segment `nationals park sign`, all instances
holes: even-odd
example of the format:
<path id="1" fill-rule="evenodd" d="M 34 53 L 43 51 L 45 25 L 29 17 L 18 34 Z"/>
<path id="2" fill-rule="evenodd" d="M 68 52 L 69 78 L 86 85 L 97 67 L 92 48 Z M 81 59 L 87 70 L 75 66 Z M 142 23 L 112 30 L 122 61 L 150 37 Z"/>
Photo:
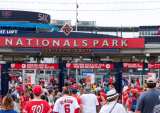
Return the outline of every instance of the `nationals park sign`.
<path id="1" fill-rule="evenodd" d="M 5 47 L 22 48 L 81 48 L 89 48 L 87 49 L 96 48 L 132 48 L 144 48 L 144 39 L 142 38 L 43 38 L 25 37 L 6 37 L 0 36 L 0 47 Z"/>

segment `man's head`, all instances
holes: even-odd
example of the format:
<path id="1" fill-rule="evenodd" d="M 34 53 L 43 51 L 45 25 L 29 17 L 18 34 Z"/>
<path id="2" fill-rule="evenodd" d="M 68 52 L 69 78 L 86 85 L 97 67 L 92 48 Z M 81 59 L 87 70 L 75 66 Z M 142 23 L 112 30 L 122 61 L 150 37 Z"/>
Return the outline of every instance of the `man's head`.
<path id="1" fill-rule="evenodd" d="M 75 88 L 71 88 L 71 93 L 73 94 L 77 94 L 78 90 Z"/>
<path id="2" fill-rule="evenodd" d="M 32 90 L 34 95 L 37 96 L 41 96 L 41 95 L 43 92 L 43 90 L 41 86 L 39 85 L 35 85 Z"/>
<path id="3" fill-rule="evenodd" d="M 147 87 L 150 88 L 155 88 L 156 86 L 156 79 L 152 77 L 149 77 L 146 81 Z"/>
<path id="4" fill-rule="evenodd" d="M 74 84 L 70 86 L 71 95 L 72 94 L 77 94 L 78 90 L 78 88 L 77 84 Z"/>
<path id="5" fill-rule="evenodd" d="M 111 102 L 115 100 L 118 99 L 119 94 L 117 93 L 115 89 L 111 89 L 111 90 L 107 92 L 107 99 L 110 103 Z"/>
<path id="6" fill-rule="evenodd" d="M 64 87 L 63 90 L 63 94 L 67 95 L 71 95 L 69 94 L 71 93 L 69 88 L 68 87 Z"/>
<path id="7" fill-rule="evenodd" d="M 89 87 L 85 87 L 84 90 L 86 94 L 89 93 L 91 93 L 91 88 Z"/>

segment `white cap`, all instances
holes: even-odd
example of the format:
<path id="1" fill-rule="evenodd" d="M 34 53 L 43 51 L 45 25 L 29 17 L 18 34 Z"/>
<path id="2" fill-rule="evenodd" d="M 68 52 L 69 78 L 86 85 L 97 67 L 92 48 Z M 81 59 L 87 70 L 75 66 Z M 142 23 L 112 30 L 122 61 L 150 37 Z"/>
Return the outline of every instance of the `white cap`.
<path id="1" fill-rule="evenodd" d="M 156 83 L 156 79 L 152 77 L 147 78 L 147 81 L 145 82 L 150 83 Z"/>
<path id="2" fill-rule="evenodd" d="M 109 100 L 113 98 L 120 96 L 119 95 L 116 91 L 115 89 L 111 89 L 111 90 L 107 92 L 107 99 Z"/>

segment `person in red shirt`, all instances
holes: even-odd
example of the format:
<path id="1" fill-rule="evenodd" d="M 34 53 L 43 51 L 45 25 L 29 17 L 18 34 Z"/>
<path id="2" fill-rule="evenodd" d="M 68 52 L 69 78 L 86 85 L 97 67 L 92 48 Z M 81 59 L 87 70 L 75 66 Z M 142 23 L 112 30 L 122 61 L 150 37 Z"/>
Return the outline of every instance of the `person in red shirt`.
<path id="1" fill-rule="evenodd" d="M 29 101 L 29 97 L 27 95 L 25 91 L 23 91 L 20 96 L 20 100 L 19 105 L 20 103 L 20 111 L 22 111 L 26 103 Z"/>
<path id="2" fill-rule="evenodd" d="M 51 109 L 47 101 L 41 99 L 41 95 L 43 91 L 42 87 L 39 85 L 35 85 L 32 91 L 33 91 L 34 97 L 34 99 L 26 103 L 26 104 L 23 110 L 23 113 L 51 113 Z"/>
<path id="3" fill-rule="evenodd" d="M 106 104 L 107 100 L 107 96 L 103 90 L 101 90 L 97 92 L 97 98 L 99 103 L 99 107 L 101 107 Z"/>
<path id="4" fill-rule="evenodd" d="M 127 101 L 129 97 L 129 95 L 128 91 L 124 91 L 122 95 L 122 102 L 125 107 L 127 102 Z"/>
<path id="5" fill-rule="evenodd" d="M 29 96 L 26 94 L 28 93 L 23 84 L 22 84 L 17 87 L 16 88 L 20 95 L 19 100 L 19 104 L 20 110 L 22 113 L 22 110 L 24 107 L 27 101 L 29 101 Z"/>

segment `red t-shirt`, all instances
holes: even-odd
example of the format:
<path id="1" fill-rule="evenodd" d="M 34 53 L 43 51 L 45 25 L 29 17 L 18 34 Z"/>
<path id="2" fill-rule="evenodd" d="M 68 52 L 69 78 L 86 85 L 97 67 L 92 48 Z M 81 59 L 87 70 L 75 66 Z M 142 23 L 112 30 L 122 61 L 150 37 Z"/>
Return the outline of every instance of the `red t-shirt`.
<path id="1" fill-rule="evenodd" d="M 20 109 L 22 110 L 27 102 L 29 101 L 29 97 L 25 96 L 20 96 Z"/>
<path id="2" fill-rule="evenodd" d="M 28 104 L 27 102 L 23 110 L 23 113 L 50 113 L 51 111 L 51 109 L 47 101 L 43 100 L 31 100 L 33 101 L 29 101 Z"/>

